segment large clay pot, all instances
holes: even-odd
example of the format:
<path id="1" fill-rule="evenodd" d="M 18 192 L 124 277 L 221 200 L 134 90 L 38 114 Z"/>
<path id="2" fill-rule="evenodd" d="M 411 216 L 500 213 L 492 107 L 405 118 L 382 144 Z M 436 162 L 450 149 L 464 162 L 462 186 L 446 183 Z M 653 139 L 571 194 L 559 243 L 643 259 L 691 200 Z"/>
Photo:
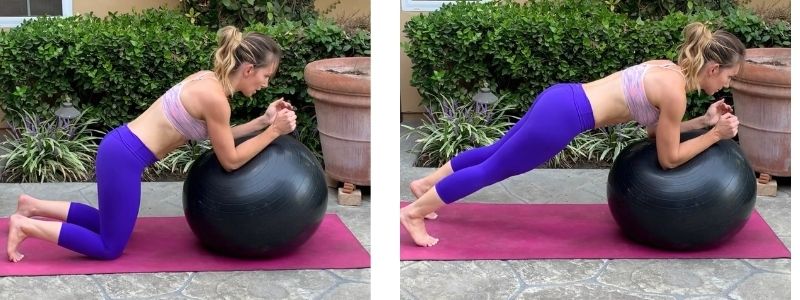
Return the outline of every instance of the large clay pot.
<path id="1" fill-rule="evenodd" d="M 738 138 L 743 151 L 755 171 L 776 176 L 790 176 L 790 114 L 790 48 L 755 48 L 746 50 L 746 61 L 737 75 L 731 81 L 731 87 L 735 110 L 740 122 L 738 134 Z"/>
<path id="2" fill-rule="evenodd" d="M 309 95 L 313 98 L 321 141 L 325 170 L 328 175 L 335 180 L 360 185 L 370 185 L 370 57 L 345 57 L 326 59 L 312 62 L 305 66 L 304 74 Z"/>

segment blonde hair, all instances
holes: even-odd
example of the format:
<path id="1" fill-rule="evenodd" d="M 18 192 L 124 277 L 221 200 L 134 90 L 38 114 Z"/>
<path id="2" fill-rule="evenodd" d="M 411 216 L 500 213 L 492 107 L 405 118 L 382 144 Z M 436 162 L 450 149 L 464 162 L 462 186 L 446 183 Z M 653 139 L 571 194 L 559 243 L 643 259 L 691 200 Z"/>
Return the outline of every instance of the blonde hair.
<path id="1" fill-rule="evenodd" d="M 248 63 L 253 64 L 255 68 L 268 66 L 274 63 L 279 63 L 282 53 L 280 46 L 270 37 L 260 33 L 254 32 L 249 32 L 243 35 L 235 26 L 225 26 L 218 31 L 217 35 L 219 48 L 215 51 L 214 58 L 214 65 L 213 70 L 228 95 L 232 95 L 235 92 L 229 77 L 236 69 L 244 63 Z"/>
<path id="2" fill-rule="evenodd" d="M 722 30 L 718 30 L 712 33 L 703 23 L 695 22 L 686 26 L 683 31 L 684 43 L 679 47 L 678 63 L 686 77 L 686 86 L 687 90 L 695 90 L 700 91 L 699 77 L 700 71 L 707 62 L 714 62 L 720 64 L 721 68 L 731 67 L 744 61 L 745 47 L 737 37 L 728 32 Z"/>

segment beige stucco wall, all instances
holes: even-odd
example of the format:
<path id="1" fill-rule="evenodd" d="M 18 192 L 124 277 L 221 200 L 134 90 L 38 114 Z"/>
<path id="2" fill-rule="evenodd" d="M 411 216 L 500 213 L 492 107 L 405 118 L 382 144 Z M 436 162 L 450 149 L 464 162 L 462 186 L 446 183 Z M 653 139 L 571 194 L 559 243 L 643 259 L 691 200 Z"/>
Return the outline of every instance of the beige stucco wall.
<path id="1" fill-rule="evenodd" d="M 411 73 L 411 61 L 406 54 L 400 51 L 400 64 L 401 104 L 401 113 L 418 113 L 424 110 L 419 106 L 420 100 L 420 96 L 415 88 L 410 85 Z M 748 6 L 755 8 L 762 6 L 770 7 L 774 6 L 779 7 L 785 7 L 788 9 L 790 5 L 790 0 L 751 0 Z M 400 15 L 400 26 L 399 28 L 402 42 L 403 41 L 407 40 L 402 32 L 404 24 L 413 16 L 421 14 L 416 12 L 405 12 L 401 10 Z"/>
<path id="2" fill-rule="evenodd" d="M 410 59 L 401 49 L 400 54 L 400 77 L 401 89 L 400 87 L 401 97 L 401 113 L 415 113 L 424 111 L 419 105 L 420 101 L 420 96 L 415 87 L 410 85 L 411 75 L 411 66 L 412 64 Z M 403 32 L 403 28 L 406 22 L 414 16 L 422 14 L 418 12 L 401 12 L 400 17 L 400 26 L 401 42 L 408 41 Z"/>

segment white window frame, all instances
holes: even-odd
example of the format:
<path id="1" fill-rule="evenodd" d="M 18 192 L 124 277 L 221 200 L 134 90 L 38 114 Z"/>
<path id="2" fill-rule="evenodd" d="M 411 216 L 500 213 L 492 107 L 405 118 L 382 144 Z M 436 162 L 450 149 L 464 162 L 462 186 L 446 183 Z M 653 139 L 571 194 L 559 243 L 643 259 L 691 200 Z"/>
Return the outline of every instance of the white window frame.
<path id="1" fill-rule="evenodd" d="M 408 12 L 426 12 L 435 11 L 439 9 L 443 5 L 449 3 L 454 3 L 457 1 L 431 0 L 401 0 L 401 10 Z M 487 2 L 491 0 L 477 0 L 474 2 Z"/>
<path id="2" fill-rule="evenodd" d="M 37 17 L 0 17 L 0 28 L 6 27 L 4 28 L 16 27 L 20 25 L 23 21 L 36 18 Z M 73 15 L 73 0 L 61 0 L 62 6 L 62 16 L 67 17 Z"/>

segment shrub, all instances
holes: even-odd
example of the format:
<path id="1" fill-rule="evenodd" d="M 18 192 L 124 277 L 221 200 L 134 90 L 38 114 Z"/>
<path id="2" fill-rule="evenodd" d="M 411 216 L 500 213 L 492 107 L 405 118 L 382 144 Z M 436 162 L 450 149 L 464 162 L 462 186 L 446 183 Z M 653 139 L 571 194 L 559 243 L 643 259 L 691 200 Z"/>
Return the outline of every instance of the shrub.
<path id="1" fill-rule="evenodd" d="M 71 95 L 74 104 L 81 109 L 94 108 L 88 117 L 99 120 L 98 126 L 104 129 L 111 128 L 133 119 L 173 85 L 197 70 L 210 67 L 212 35 L 205 29 L 191 25 L 182 15 L 168 11 L 148 10 L 136 15 L 110 15 L 103 19 L 90 15 L 84 15 L 65 18 L 53 18 L 43 17 L 24 22 L 21 26 L 0 34 L 0 65 L 4 66 L 0 71 L 0 107 L 5 111 L 26 109 L 35 114 L 47 114 L 52 112 L 63 95 Z"/>
<path id="2" fill-rule="evenodd" d="M 647 133 L 645 129 L 632 122 L 621 124 L 590 130 L 579 135 L 562 151 L 555 157 L 548 161 L 547 165 L 551 167 L 560 168 L 567 168 L 571 167 L 577 163 L 586 162 L 602 166 L 609 166 L 623 149 L 629 145 L 639 140 L 647 137 Z"/>
<path id="3" fill-rule="evenodd" d="M 436 107 L 434 95 L 448 95 L 464 103 L 486 80 L 492 89 L 507 96 L 509 102 L 522 109 L 512 113 L 519 116 L 523 114 L 537 94 L 555 82 L 588 82 L 649 59 L 663 58 L 675 60 L 682 37 L 681 33 L 684 26 L 693 21 L 706 21 L 713 28 L 725 29 L 737 35 L 749 47 L 790 46 L 790 31 L 786 23 L 767 24 L 751 12 L 740 7 L 724 17 L 720 12 L 701 10 L 691 15 L 678 12 L 654 20 L 635 20 L 609 10 L 609 6 L 599 1 L 566 0 L 562 1 L 531 1 L 524 4 L 508 1 L 449 4 L 432 13 L 413 17 L 405 24 L 404 31 L 409 40 L 402 47 L 413 62 L 411 83 L 421 93 L 423 106 Z M 707 97 L 691 93 L 687 110 L 687 119 L 703 113 L 709 103 Z"/>
<path id="4" fill-rule="evenodd" d="M 200 142 L 190 141 L 171 152 L 165 157 L 146 169 L 143 175 L 144 180 L 153 181 L 165 175 L 172 175 L 183 178 L 187 173 L 189 169 L 196 159 L 203 153 L 211 149 L 210 141 L 206 140 Z"/>
<path id="5" fill-rule="evenodd" d="M 650 0 L 646 1 L 636 0 L 616 0 L 614 1 L 607 1 L 612 9 L 621 13 L 627 14 L 633 18 L 643 18 L 647 19 L 654 18 L 660 18 L 675 12 L 691 13 L 696 10 L 705 10 L 728 11 L 733 10 L 744 1 L 736 0 Z"/>
<path id="6" fill-rule="evenodd" d="M 62 96 L 69 94 L 79 109 L 95 108 L 86 115 L 99 121 L 93 127 L 104 130 L 134 119 L 172 86 L 195 71 L 212 68 L 212 54 L 216 46 L 215 31 L 191 24 L 188 18 L 176 11 L 164 10 L 147 10 L 140 13 L 127 15 L 110 15 L 103 19 L 90 15 L 56 18 L 43 17 L 28 21 L 7 32 L 0 32 L 0 100 L 0 109 L 7 111 L 27 109 L 34 114 L 49 114 L 57 107 Z M 302 109 L 297 112 L 302 120 L 313 120 L 314 112 L 303 76 L 303 69 L 309 62 L 324 58 L 348 56 L 369 56 L 370 36 L 368 31 L 358 30 L 348 33 L 329 20 L 306 19 L 302 22 L 284 20 L 271 25 L 257 24 L 247 27 L 243 31 L 258 31 L 272 36 L 279 42 L 285 53 L 277 76 L 270 81 L 270 87 L 250 98 L 238 94 L 230 99 L 232 110 L 231 123 L 243 123 L 263 113 L 264 109 L 275 99 L 283 97 Z M 304 134 L 302 142 L 319 154 L 318 136 Z M 312 123 L 298 123 L 301 132 L 311 132 Z"/>
<path id="7" fill-rule="evenodd" d="M 1 177 L 6 181 L 37 182 L 76 181 L 87 180 L 93 176 L 98 137 L 102 133 L 88 128 L 97 121 L 81 116 L 71 122 L 60 122 L 55 117 L 45 118 L 28 112 L 24 112 L 16 119 L 21 120 L 19 124 L 12 123 L 12 137 L 0 143 L 0 149 L 6 154 L 0 155 L 0 159 L 5 160 L 5 167 Z"/>
<path id="8" fill-rule="evenodd" d="M 502 98 L 490 106 L 472 103 L 468 104 L 459 104 L 453 98 L 441 97 L 439 103 L 440 109 L 433 111 L 429 111 L 421 126 L 415 127 L 400 125 L 409 130 L 405 137 L 417 136 L 416 144 L 411 151 L 418 154 L 416 165 L 428 167 L 439 167 L 448 161 L 455 155 L 470 148 L 488 145 L 501 137 L 513 124 L 506 112 L 514 108 L 505 104 L 501 105 Z"/>
<path id="9" fill-rule="evenodd" d="M 194 24 L 206 26 L 215 29 L 230 25 L 240 28 L 256 23 L 271 24 L 279 23 L 286 20 L 301 20 L 305 18 L 315 18 L 319 15 L 315 12 L 314 0 L 195 0 L 181 0 L 181 8 L 185 15 L 191 19 Z"/>

